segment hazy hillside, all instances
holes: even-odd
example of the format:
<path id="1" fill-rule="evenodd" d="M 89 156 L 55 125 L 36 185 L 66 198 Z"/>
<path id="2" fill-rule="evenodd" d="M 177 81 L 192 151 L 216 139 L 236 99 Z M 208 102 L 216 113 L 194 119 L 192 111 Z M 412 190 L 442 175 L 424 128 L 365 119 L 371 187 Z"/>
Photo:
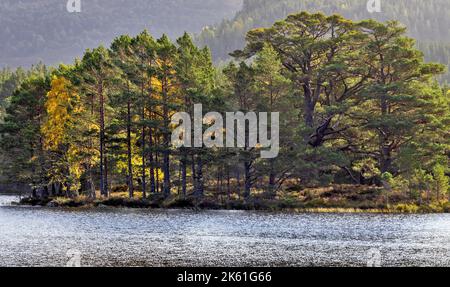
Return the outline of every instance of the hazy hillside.
<path id="1" fill-rule="evenodd" d="M 232 20 L 225 20 L 218 25 L 205 28 L 197 38 L 198 44 L 207 45 L 212 49 L 214 60 L 222 60 L 227 58 L 229 52 L 243 47 L 246 31 L 256 27 L 266 27 L 294 12 L 305 10 L 312 12 L 321 11 L 327 14 L 338 13 L 352 19 L 358 20 L 372 18 L 383 21 L 390 20 L 397 20 L 407 26 L 411 36 L 422 42 L 420 46 L 424 51 L 428 59 L 438 60 L 447 65 L 449 61 L 450 46 L 445 43 L 450 43 L 450 0 L 382 0 L 382 13 L 369 13 L 366 8 L 367 0 L 244 0 L 243 9 L 237 13 Z"/>
<path id="2" fill-rule="evenodd" d="M 39 61 L 44 62 L 51 65 L 62 61 L 71 62 L 87 48 L 96 46 L 102 43 L 108 44 L 115 36 L 126 33 L 135 34 L 147 28 L 155 35 L 166 33 L 173 37 L 185 31 L 192 32 L 199 32 L 204 26 L 219 22 L 227 17 L 231 17 L 241 8 L 242 0 L 100 0 L 82 0 L 82 13 L 68 13 L 66 9 L 67 0 L 0 0 L 0 68 L 6 66 L 28 66 Z"/>
<path id="3" fill-rule="evenodd" d="M 418 42 L 418 48 L 425 53 L 425 58 L 427 61 L 438 62 L 447 65 L 448 69 L 447 73 L 439 78 L 443 82 L 449 84 L 450 82 L 450 41 L 446 43 L 444 42 Z"/>
<path id="4" fill-rule="evenodd" d="M 62 62 L 70 63 L 87 48 L 94 47 L 102 43 L 108 45 L 115 36 L 122 34 L 135 34 L 146 28 L 156 35 L 166 33 L 173 38 L 183 32 L 200 33 L 197 38 L 198 44 L 210 46 L 215 60 L 222 60 L 227 58 L 228 53 L 242 47 L 246 32 L 255 27 L 269 26 L 275 21 L 283 18 L 288 14 L 303 10 L 314 11 L 322 11 L 326 13 L 339 13 L 347 17 L 355 19 L 375 18 L 379 20 L 396 19 L 407 25 L 411 36 L 420 40 L 419 47 L 425 52 L 427 59 L 446 64 L 450 63 L 450 0 L 382 0 L 382 13 L 369 13 L 366 8 L 367 0 L 141 0 L 82 0 L 82 13 L 68 13 L 66 9 L 66 0 L 0 0 L 0 68 L 5 67 L 29 66 L 40 61 L 52 65 Z"/>

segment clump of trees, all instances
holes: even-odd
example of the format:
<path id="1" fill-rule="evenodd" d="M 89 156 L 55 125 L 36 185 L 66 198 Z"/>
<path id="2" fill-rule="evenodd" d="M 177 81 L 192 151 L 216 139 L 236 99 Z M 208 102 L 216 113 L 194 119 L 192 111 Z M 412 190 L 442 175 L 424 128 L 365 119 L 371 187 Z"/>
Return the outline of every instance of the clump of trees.
<path id="1" fill-rule="evenodd" d="M 435 0 L 429 3 L 421 0 L 384 0 L 382 4 L 382 13 L 370 13 L 367 9 L 367 1 L 355 0 L 338 0 L 330 1 L 308 0 L 244 0 L 243 8 L 231 20 L 227 19 L 216 25 L 205 27 L 195 40 L 201 45 L 206 45 L 210 47 L 215 61 L 227 61 L 230 50 L 241 49 L 245 43 L 245 35 L 249 30 L 260 27 L 267 27 L 277 20 L 285 18 L 290 14 L 305 10 L 313 12 L 320 11 L 328 14 L 337 13 L 356 21 L 371 18 L 381 21 L 396 19 L 408 28 L 408 35 L 418 40 L 417 46 L 424 52 L 427 59 L 431 61 L 437 61 L 450 67 L 450 46 L 448 42 L 450 35 L 447 28 L 450 24 L 448 15 L 450 10 L 450 3 L 446 0 Z M 438 78 L 441 83 L 450 83 L 450 73 L 445 73 Z"/>
<path id="2" fill-rule="evenodd" d="M 168 197 L 174 194 L 182 195 L 250 198 L 258 193 L 273 199 L 279 192 L 294 188 L 323 186 L 333 183 L 385 186 L 389 190 L 401 190 L 412 199 L 445 199 L 448 195 L 448 176 L 450 111 L 448 89 L 439 85 L 434 79 L 445 70 L 441 64 L 425 63 L 422 53 L 416 49 L 414 40 L 405 36 L 406 30 L 396 22 L 383 23 L 372 20 L 355 22 L 336 15 L 311 14 L 304 12 L 292 15 L 268 28 L 255 29 L 248 33 L 246 48 L 233 52 L 234 60 L 222 67 L 214 67 L 209 49 L 196 47 L 188 33 L 173 42 L 165 35 L 155 40 L 146 30 L 134 38 L 126 35 L 116 38 L 109 48 L 101 47 L 88 51 L 75 64 L 28 76 L 10 98 L 4 121 L 0 126 L 2 149 L 5 162 L 1 169 L 11 179 L 31 184 L 35 192 L 45 196 L 59 194 L 97 196 L 96 190 L 105 198 L 123 186 L 132 199 L 139 190 L 145 198 L 156 193 Z M 193 115 L 193 105 L 203 103 L 203 111 L 280 112 L 280 153 L 276 159 L 260 159 L 256 149 L 244 148 L 207 149 L 203 148 L 173 148 L 170 143 L 172 128 L 170 120 L 174 113 L 182 111 Z"/>

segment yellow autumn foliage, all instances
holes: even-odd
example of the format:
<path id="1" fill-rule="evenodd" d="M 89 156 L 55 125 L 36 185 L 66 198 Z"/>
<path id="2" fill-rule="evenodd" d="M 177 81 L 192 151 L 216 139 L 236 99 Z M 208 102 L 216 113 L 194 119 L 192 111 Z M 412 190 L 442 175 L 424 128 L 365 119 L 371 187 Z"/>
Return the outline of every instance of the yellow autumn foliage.
<path id="1" fill-rule="evenodd" d="M 48 150 L 56 150 L 60 145 L 64 143 L 64 139 L 66 135 L 66 132 L 69 127 L 71 117 L 70 112 L 73 100 L 78 96 L 68 89 L 70 82 L 63 77 L 54 76 L 51 83 L 51 89 L 47 94 L 47 99 L 45 105 L 47 113 L 47 118 L 41 129 L 44 139 L 44 147 Z"/>

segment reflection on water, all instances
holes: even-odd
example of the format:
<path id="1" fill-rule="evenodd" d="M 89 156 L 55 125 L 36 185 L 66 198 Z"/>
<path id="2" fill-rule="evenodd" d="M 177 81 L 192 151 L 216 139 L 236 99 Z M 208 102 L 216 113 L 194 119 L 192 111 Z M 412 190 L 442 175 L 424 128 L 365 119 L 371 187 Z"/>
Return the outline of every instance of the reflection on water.
<path id="1" fill-rule="evenodd" d="M 10 205 L 14 202 L 18 202 L 20 200 L 19 196 L 9 195 L 4 195 L 0 194 L 0 207 L 5 206 L 12 206 Z"/>
<path id="2" fill-rule="evenodd" d="M 0 266 L 63 266 L 78 263 L 87 266 L 364 266 L 369 263 L 375 265 L 374 260 L 384 266 L 450 266 L 450 215 L 381 215 L 347 214 L 295 214 L 225 211 L 212 211 L 200 212 L 176 210 L 140 210 L 120 209 L 72 210 L 3 206 L 0 210 Z M 0 196 L 0 204 L 9 202 L 17 198 Z"/>

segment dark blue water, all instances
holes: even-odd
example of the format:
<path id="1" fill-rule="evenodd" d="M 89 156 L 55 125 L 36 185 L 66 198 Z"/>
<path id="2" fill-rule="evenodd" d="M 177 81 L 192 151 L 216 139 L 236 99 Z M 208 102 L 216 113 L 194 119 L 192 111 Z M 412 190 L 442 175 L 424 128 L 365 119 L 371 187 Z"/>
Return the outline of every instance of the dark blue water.
<path id="1" fill-rule="evenodd" d="M 365 266 L 370 265 L 393 266 L 450 266 L 450 214 L 426 215 L 323 214 L 297 214 L 232 211 L 210 211 L 200 212 L 177 210 L 92 209 L 88 210 L 57 209 L 7 206 L 15 197 L 0 196 L 0 241 L 0 266 L 62 266 L 75 261 L 84 266 Z"/>

